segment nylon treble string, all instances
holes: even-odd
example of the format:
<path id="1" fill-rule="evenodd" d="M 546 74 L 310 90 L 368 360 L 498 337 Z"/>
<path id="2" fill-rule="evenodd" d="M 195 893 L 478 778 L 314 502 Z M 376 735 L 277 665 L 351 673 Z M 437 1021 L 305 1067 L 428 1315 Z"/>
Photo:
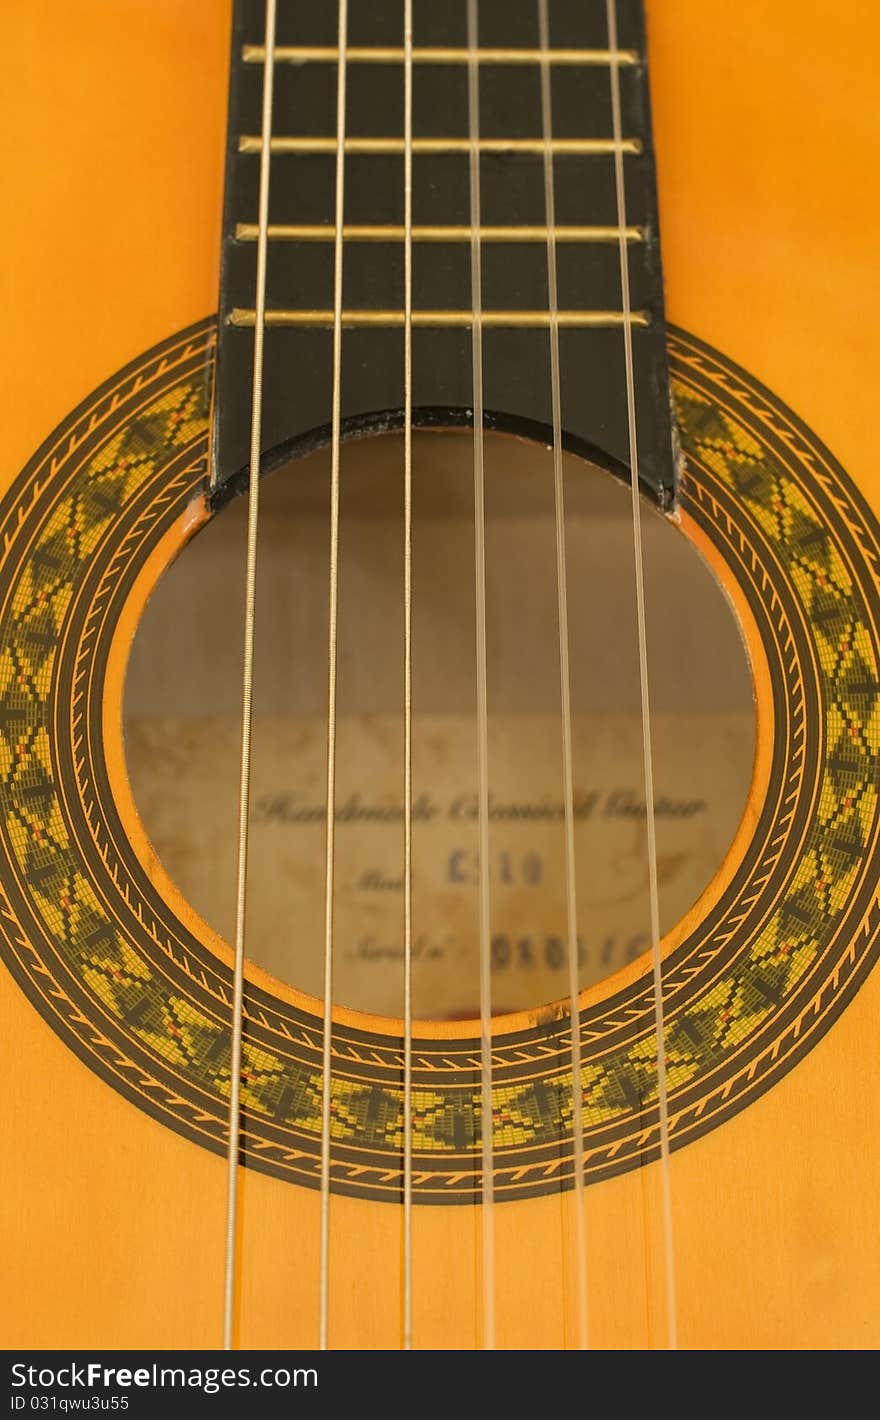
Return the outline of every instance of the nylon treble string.
<path id="1" fill-rule="evenodd" d="M 638 642 L 644 783 L 645 787 L 655 1034 L 657 1049 L 657 1077 L 662 1193 L 664 1266 L 668 1349 L 677 1349 L 677 1318 L 674 1246 L 672 1215 L 668 1104 L 660 931 L 652 741 L 651 737 L 643 558 L 639 496 L 639 468 L 626 217 L 616 0 L 606 0 L 613 134 L 615 142 L 614 157 L 627 399 Z"/>
<path id="2" fill-rule="evenodd" d="M 263 357 L 267 268 L 268 225 L 275 46 L 275 0 L 266 0 L 265 39 L 258 219 L 257 262 L 248 505 L 246 577 L 242 688 L 242 708 L 232 1017 L 227 1163 L 223 1344 L 226 1350 L 233 1348 L 237 1251 L 238 1163 L 240 1142 L 244 964 L 252 730 L 254 640 L 262 407 Z"/>
<path id="3" fill-rule="evenodd" d="M 574 799 L 566 555 L 557 266 L 548 7 L 547 0 L 538 0 L 545 211 L 547 230 L 547 256 L 553 450 L 557 596 L 561 705 L 567 944 L 569 1007 L 571 1027 L 572 1131 L 575 1204 L 574 1268 L 577 1298 L 577 1332 L 579 1349 L 586 1349 L 588 1342 L 587 1281 L 583 1117 L 578 964 L 576 868 L 574 824 Z"/>
<path id="4" fill-rule="evenodd" d="M 482 1297 L 482 1349 L 495 1349 L 495 1271 L 491 1014 L 491 936 L 488 868 L 489 858 L 488 711 L 486 629 L 485 493 L 484 488 L 482 325 L 478 13 L 477 0 L 468 0 L 467 19 L 471 286 L 472 296 L 473 434 L 477 727 L 479 879 L 480 1077 Z"/>
<path id="5" fill-rule="evenodd" d="M 404 9 L 404 435 L 404 870 L 404 1168 L 403 1348 L 412 1348 L 413 1288 L 413 1241 L 412 1030 L 412 610 L 412 83 L 413 69 L 412 0 L 405 0 Z"/>
<path id="6" fill-rule="evenodd" d="M 337 113 L 336 147 L 331 456 L 329 583 L 328 680 L 324 955 L 323 960 L 323 1048 L 322 1052 L 320 1278 L 319 1344 L 322 1351 L 328 1348 L 329 1318 L 329 1249 L 332 1093 L 332 1030 L 335 850 L 335 804 L 337 697 L 338 563 L 341 426 L 342 294 L 346 100 L 347 0 L 339 0 L 338 21 Z"/>

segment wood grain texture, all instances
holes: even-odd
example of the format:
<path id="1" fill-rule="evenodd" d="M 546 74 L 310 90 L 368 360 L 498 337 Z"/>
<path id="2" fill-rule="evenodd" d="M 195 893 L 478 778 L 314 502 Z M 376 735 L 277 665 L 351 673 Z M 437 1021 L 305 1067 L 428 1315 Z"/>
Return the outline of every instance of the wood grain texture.
<path id="1" fill-rule="evenodd" d="M 653 0 L 647 10 L 669 318 L 716 346 L 772 388 L 828 443 L 878 512 L 880 504 L 873 393 L 880 295 L 874 273 L 879 194 L 864 178 L 877 164 L 880 112 L 869 105 L 880 15 L 827 1 Z M 216 300 L 229 15 L 220 1 L 13 0 L 7 8 L 2 93 L 7 208 L 2 269 L 4 423 L 0 439 L 0 476 L 5 487 L 48 432 L 82 397 L 133 356 L 213 309 Z M 133 1109 L 68 1052 L 3 972 L 0 990 L 3 1269 L 2 1332 L 8 1346 L 211 1346 L 220 1342 L 224 1172 L 222 1163 Z M 822 1042 L 781 1083 L 732 1121 L 675 1155 L 672 1162 L 680 1336 L 685 1347 L 875 1347 L 880 1341 L 880 1254 L 873 1217 L 880 1178 L 880 1092 L 875 1087 L 879 977 L 873 976 Z M 652 1166 L 587 1190 L 591 1341 L 598 1347 L 643 1347 L 664 1344 L 658 1169 Z M 317 1195 L 249 1172 L 243 1186 L 240 1345 L 313 1345 L 317 1337 Z M 575 1199 L 567 1194 L 498 1209 L 498 1338 L 504 1346 L 557 1347 L 574 1340 L 573 1288 L 558 1289 Z M 333 1198 L 331 1345 L 395 1347 L 400 1335 L 400 1221 L 394 1209 Z M 424 1208 L 415 1215 L 415 1335 L 424 1346 L 471 1347 L 478 1331 L 477 1210 Z"/>

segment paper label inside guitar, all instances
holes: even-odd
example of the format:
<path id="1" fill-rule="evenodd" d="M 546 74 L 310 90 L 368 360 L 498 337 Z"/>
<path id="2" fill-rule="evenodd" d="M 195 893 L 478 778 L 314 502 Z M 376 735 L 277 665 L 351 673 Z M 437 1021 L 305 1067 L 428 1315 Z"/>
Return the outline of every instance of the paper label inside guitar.
<path id="1" fill-rule="evenodd" d="M 566 995 L 568 988 L 564 819 L 558 718 L 529 716 L 494 718 L 491 727 L 490 863 L 493 1006 L 496 1011 L 520 1009 Z M 335 927 L 335 994 L 340 1002 L 379 1014 L 397 1016 L 402 1010 L 403 929 L 401 719 L 385 715 L 341 720 L 338 735 Z M 444 1018 L 479 1014 L 478 802 L 474 719 L 446 716 L 418 719 L 414 737 L 414 1007 L 419 1016 Z M 324 913 L 326 724 L 312 719 L 259 721 L 255 745 L 249 883 L 248 954 L 276 976 L 321 996 Z M 640 719 L 592 715 L 574 720 L 576 878 L 581 985 L 603 978 L 648 949 L 650 936 Z M 188 899 L 214 927 L 231 936 L 235 897 L 235 778 L 239 730 L 234 720 L 144 718 L 129 723 L 128 756 L 137 799 L 157 849 Z M 749 715 L 662 717 L 653 724 L 659 777 L 655 794 L 661 922 L 664 931 L 686 912 L 712 877 L 735 831 L 742 806 L 741 768 L 751 752 L 754 725 Z"/>

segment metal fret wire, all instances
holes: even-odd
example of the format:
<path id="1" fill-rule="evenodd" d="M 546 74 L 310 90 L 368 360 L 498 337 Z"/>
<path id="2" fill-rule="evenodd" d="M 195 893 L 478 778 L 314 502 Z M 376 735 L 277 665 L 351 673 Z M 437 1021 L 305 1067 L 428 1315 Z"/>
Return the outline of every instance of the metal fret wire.
<path id="1" fill-rule="evenodd" d="M 628 318 L 620 311 L 578 311 L 558 310 L 555 323 L 565 328 L 605 328 L 621 325 L 626 318 L 634 325 L 643 326 L 650 324 L 648 314 L 638 311 L 630 312 Z M 547 327 L 551 323 L 547 310 L 483 310 L 480 323 L 484 327 L 524 328 Z M 329 310 L 267 309 L 264 316 L 266 326 L 304 326 L 332 328 L 335 320 L 334 312 Z M 403 326 L 405 318 L 404 310 L 342 310 L 342 326 L 361 327 Z M 473 319 L 473 310 L 413 310 L 412 325 L 420 327 L 471 327 Z M 253 326 L 256 316 L 252 309 L 234 307 L 228 318 L 230 324 L 241 327 Z"/>
<path id="2" fill-rule="evenodd" d="M 574 1165 L 575 1269 L 577 1305 L 577 1333 L 579 1350 L 588 1348 L 587 1280 L 583 1116 L 579 999 L 573 761 L 571 712 L 563 454 L 562 441 L 561 389 L 555 221 L 554 171 L 552 149 L 552 103 L 549 64 L 546 57 L 549 46 L 548 0 L 538 0 L 538 24 L 542 55 L 541 72 L 542 129 L 546 142 L 544 159 L 545 213 L 547 225 L 547 250 L 555 515 L 557 595 L 561 703 L 567 939 L 569 1002 L 571 1029 L 572 1119 Z"/>
<path id="3" fill-rule="evenodd" d="M 554 140 L 553 150 L 566 155 L 605 155 L 620 147 L 627 153 L 636 154 L 641 152 L 640 140 L 626 139 L 587 138 Z M 290 135 L 276 135 L 270 143 L 274 154 L 332 154 L 337 150 L 334 138 Z M 544 146 L 540 138 L 483 138 L 477 140 L 478 151 L 502 154 L 509 153 L 541 154 Z M 403 138 L 374 136 L 345 139 L 345 152 L 353 154 L 395 154 L 404 152 Z M 471 146 L 469 138 L 448 137 L 413 139 L 411 152 L 422 155 L 427 154 L 469 153 Z M 259 136 L 246 134 L 239 138 L 238 151 L 244 154 L 260 152 Z"/>
<path id="4" fill-rule="evenodd" d="M 330 1213 L 332 1018 L 335 839 L 335 788 L 336 766 L 339 491 L 341 431 L 342 289 L 343 259 L 344 159 L 346 74 L 347 0 L 339 0 L 338 22 L 337 141 L 335 198 L 334 301 L 331 440 L 331 484 L 329 581 L 327 773 L 326 796 L 325 924 L 323 978 L 324 1009 L 323 1018 L 321 1167 L 320 1288 L 319 1349 L 328 1350 L 329 1310 L 329 1231 Z"/>
<path id="5" fill-rule="evenodd" d="M 275 0 L 266 0 L 265 30 L 266 36 L 262 115 L 262 147 L 260 165 L 259 208 L 248 509 L 245 608 L 242 685 L 242 706 L 234 960 L 227 1167 L 223 1343 L 224 1349 L 232 1350 L 234 1342 L 239 1146 L 240 1139 L 244 953 L 252 731 L 254 641 L 262 401 L 263 354 L 267 256 L 267 241 L 273 97 L 275 18 Z"/>
<path id="6" fill-rule="evenodd" d="M 517 243 L 546 242 L 548 234 L 546 226 L 526 225 L 484 225 L 479 232 L 482 243 L 498 242 Z M 329 242 L 335 240 L 335 229 L 328 224 L 314 223 L 310 224 L 269 224 L 268 240 L 315 242 Z M 593 243 L 619 242 L 619 233 L 615 226 L 557 225 L 554 232 L 556 242 Z M 398 224 L 346 224 L 343 233 L 344 240 L 350 242 L 397 242 L 405 239 L 405 227 Z M 470 243 L 472 236 L 471 227 L 459 224 L 443 225 L 412 225 L 412 241 L 439 243 Z M 253 241 L 259 232 L 256 224 L 240 222 L 236 224 L 235 235 L 237 241 Z M 629 227 L 626 238 L 633 242 L 644 242 L 644 231 L 638 227 Z"/>
<path id="7" fill-rule="evenodd" d="M 412 1067 L 412 198 L 412 0 L 404 0 L 404 138 L 404 276 L 405 298 L 404 343 L 404 1205 L 404 1293 L 403 1348 L 412 1349 L 413 1284 Z"/>
<path id="8" fill-rule="evenodd" d="M 659 905 L 652 742 L 651 737 L 643 558 L 639 493 L 639 469 L 635 401 L 634 367 L 631 324 L 625 319 L 623 328 L 626 375 L 636 597 L 647 834 L 647 846 L 655 1021 L 662 1192 L 664 1263 L 666 1294 L 668 1349 L 677 1349 L 677 1313 L 671 1193 L 668 1102 L 665 1051 L 662 970 L 660 951 Z M 619 244 L 622 302 L 625 316 L 630 308 L 628 249 L 623 234 L 626 224 L 626 202 L 622 154 L 615 152 L 615 179 L 618 223 L 621 233 Z M 622 129 L 619 72 L 616 63 L 610 65 L 610 77 L 613 129 L 618 136 Z M 616 0 L 605 0 L 610 49 L 617 50 L 617 21 Z"/>
<path id="9" fill-rule="evenodd" d="M 495 1269 L 492 1078 L 489 852 L 488 719 L 486 628 L 485 504 L 484 481 L 482 345 L 482 298 L 480 228 L 479 81 L 477 0 L 467 0 L 469 156 L 471 246 L 473 400 L 476 639 L 479 860 L 479 944 L 481 1068 L 481 1159 L 482 1317 L 483 1349 L 495 1349 Z"/>
<path id="10" fill-rule="evenodd" d="M 527 47 L 487 47 L 475 52 L 478 64 L 531 65 L 540 62 L 540 51 Z M 339 52 L 333 46 L 277 46 L 275 56 L 276 63 L 288 62 L 298 64 L 312 62 L 335 63 Z M 554 65 L 605 66 L 611 62 L 612 55 L 603 50 L 569 47 L 549 50 L 549 62 Z M 400 46 L 348 46 L 347 63 L 394 64 L 404 62 L 405 52 Z M 414 63 L 467 65 L 471 51 L 465 48 L 442 46 L 416 46 L 413 50 Z M 241 52 L 245 63 L 263 63 L 264 51 L 261 46 L 245 45 Z M 620 65 L 633 65 L 639 57 L 632 51 L 619 51 L 616 57 Z"/>

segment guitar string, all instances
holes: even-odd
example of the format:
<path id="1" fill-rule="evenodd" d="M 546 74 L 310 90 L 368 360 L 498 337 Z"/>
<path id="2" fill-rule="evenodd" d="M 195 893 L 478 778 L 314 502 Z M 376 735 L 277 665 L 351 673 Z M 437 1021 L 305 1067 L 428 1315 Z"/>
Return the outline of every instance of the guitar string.
<path id="1" fill-rule="evenodd" d="M 636 403 L 630 303 L 625 185 L 622 150 L 615 148 L 614 161 L 626 379 L 636 597 L 641 708 L 643 766 L 646 806 L 649 894 L 660 1138 L 664 1267 L 668 1349 L 677 1349 L 677 1314 L 669 1136 L 669 1121 L 659 917 L 659 906 L 652 741 L 651 737 L 643 558 L 639 488 L 639 463 L 636 418 Z M 615 58 L 618 33 L 616 0 L 605 0 L 609 43 L 612 52 L 610 78 L 613 136 L 619 140 L 622 134 L 619 66 Z"/>
<path id="2" fill-rule="evenodd" d="M 337 113 L 335 197 L 334 296 L 332 375 L 331 453 L 328 644 L 328 683 L 324 955 L 323 960 L 323 1012 L 320 1247 L 320 1290 L 319 1349 L 328 1350 L 329 1317 L 330 1173 L 331 1168 L 332 1032 L 335 841 L 335 789 L 336 767 L 339 498 L 341 433 L 342 296 L 346 86 L 347 0 L 339 0 L 338 17 Z"/>
<path id="3" fill-rule="evenodd" d="M 268 226 L 275 41 L 275 0 L 266 0 L 264 64 L 259 192 L 255 322 L 248 502 L 242 698 L 236 897 L 228 1137 L 224 1293 L 223 1346 L 227 1351 L 233 1348 L 235 1306 L 241 1094 L 243 1014 L 244 941 L 245 933 L 252 733 L 254 642 L 262 405 L 263 359 L 267 270 Z"/>
<path id="4" fill-rule="evenodd" d="M 486 622 L 485 496 L 484 486 L 480 174 L 479 123 L 479 73 L 477 0 L 467 0 L 469 169 L 471 241 L 474 517 L 478 791 L 478 845 L 480 1046 L 481 1229 L 482 1259 L 482 1327 L 483 1349 L 495 1349 L 495 1266 L 492 1085 L 490 907 L 488 870 L 489 860 L 488 712 Z"/>
<path id="5" fill-rule="evenodd" d="M 412 1000 L 412 523 L 412 79 L 413 71 L 412 0 L 404 0 L 404 421 L 404 1232 L 404 1283 L 403 1349 L 412 1349 L 413 1299 Z"/>
<path id="6" fill-rule="evenodd" d="M 586 1219 L 585 1214 L 584 1154 L 577 932 L 578 919 L 575 865 L 574 802 L 564 484 L 561 402 L 560 345 L 559 341 L 554 171 L 552 143 L 552 101 L 549 56 L 548 0 L 538 0 L 541 94 L 547 261 L 552 414 L 558 634 L 559 648 L 564 818 L 564 841 L 569 1005 L 571 1028 L 572 1111 L 575 1222 L 574 1235 L 578 1349 L 588 1348 Z"/>
<path id="7" fill-rule="evenodd" d="M 264 68 L 244 651 L 223 1345 L 229 1350 L 233 1338 L 248 820 L 275 0 L 266 0 L 266 62 Z M 321 1349 L 327 1349 L 346 0 L 339 0 L 321 1169 Z M 480 864 L 489 862 L 477 0 L 468 0 Z M 635 547 L 657 1042 L 663 1041 L 655 826 L 622 149 L 615 149 Z M 569 683 L 556 282 L 551 149 L 545 147 L 558 581 L 563 718 L 569 958 L 576 966 L 571 996 L 573 1020 L 577 1001 Z M 411 804 L 411 0 L 405 0 L 405 802 Z M 405 813 L 405 1346 L 411 1346 L 411 815 Z M 491 984 L 488 875 L 480 868 L 481 1119 L 491 1121 Z M 481 1130 L 483 1189 L 483 1320 L 485 1349 L 494 1348 L 494 1244 L 491 1125 Z M 663 1048 L 658 1047 L 669 1345 L 676 1345 L 670 1185 L 668 1103 Z M 548 142 L 550 121 L 546 0 L 539 0 L 544 138 Z M 621 136 L 618 65 L 610 65 L 615 140 Z M 583 1189 L 583 1136 L 575 1120 L 576 1178 Z M 606 0 L 611 54 L 616 51 L 616 0 Z M 579 1333 L 586 1344 L 585 1284 L 579 1286 Z M 573 1077 L 580 1075 L 573 1030 Z"/>

